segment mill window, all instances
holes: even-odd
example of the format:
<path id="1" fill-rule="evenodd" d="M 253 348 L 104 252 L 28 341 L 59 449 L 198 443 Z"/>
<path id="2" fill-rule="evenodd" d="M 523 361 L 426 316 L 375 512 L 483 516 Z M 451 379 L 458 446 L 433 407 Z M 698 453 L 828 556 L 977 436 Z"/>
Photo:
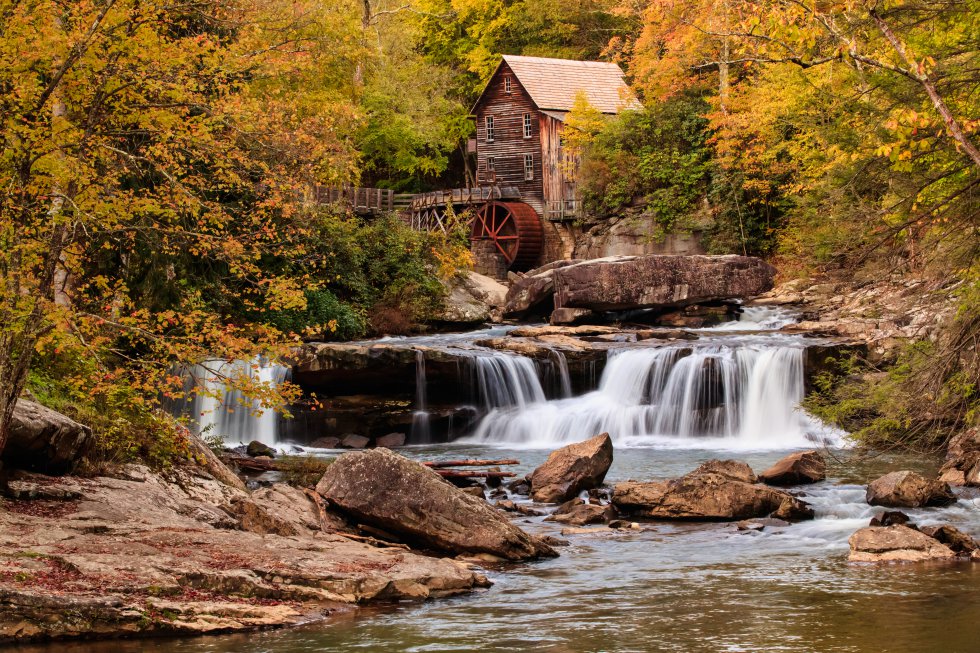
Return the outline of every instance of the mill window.
<path id="1" fill-rule="evenodd" d="M 524 113 L 523 118 L 523 135 L 526 140 L 532 137 L 532 118 L 530 113 Z"/>
<path id="2" fill-rule="evenodd" d="M 494 120 L 493 116 L 486 116 L 485 121 L 486 131 L 486 135 L 485 139 L 488 143 L 494 141 Z"/>
<path id="3" fill-rule="evenodd" d="M 505 76 L 504 81 L 505 93 L 509 94 L 512 93 L 512 81 L 510 76 Z"/>
<path id="4" fill-rule="evenodd" d="M 530 181 L 534 179 L 534 172 L 533 155 L 529 154 L 524 154 L 524 178 L 526 181 Z"/>

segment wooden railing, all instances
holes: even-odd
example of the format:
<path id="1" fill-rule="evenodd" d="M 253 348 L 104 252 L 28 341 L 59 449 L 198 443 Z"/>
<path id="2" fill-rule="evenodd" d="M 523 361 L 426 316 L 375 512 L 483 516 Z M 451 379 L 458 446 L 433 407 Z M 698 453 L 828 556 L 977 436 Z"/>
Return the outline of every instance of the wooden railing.
<path id="1" fill-rule="evenodd" d="M 580 217 L 582 210 L 582 201 L 578 199 L 565 199 L 567 200 L 549 201 L 545 207 L 545 219 L 552 221 L 563 221 L 572 220 Z"/>
<path id="2" fill-rule="evenodd" d="M 460 188 L 436 191 L 414 195 L 411 207 L 414 212 L 429 208 L 442 207 L 449 205 L 470 205 L 481 204 L 490 200 L 505 199 L 516 199 L 521 197 L 518 189 L 514 187 L 484 186 L 473 188 Z"/>
<path id="3" fill-rule="evenodd" d="M 387 212 L 391 212 L 396 209 L 395 196 L 394 190 L 388 189 L 353 187 L 318 187 L 315 191 L 315 201 L 320 204 L 337 204 L 345 206 L 354 212 L 361 215 L 376 215 Z"/>

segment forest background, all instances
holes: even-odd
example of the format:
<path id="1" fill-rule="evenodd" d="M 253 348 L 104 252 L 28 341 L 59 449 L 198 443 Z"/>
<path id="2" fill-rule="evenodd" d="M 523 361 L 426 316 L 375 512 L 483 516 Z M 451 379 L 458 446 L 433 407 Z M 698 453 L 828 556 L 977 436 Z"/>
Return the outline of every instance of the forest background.
<path id="1" fill-rule="evenodd" d="M 6 439 L 16 398 L 25 393 L 94 427 L 104 459 L 140 458 L 162 464 L 186 454 L 180 431 L 160 409 L 160 400 L 186 391 L 174 366 L 214 358 L 282 357 L 303 338 L 346 339 L 416 329 L 440 308 L 446 279 L 468 265 L 465 236 L 416 234 L 391 217 L 367 223 L 310 202 L 315 185 L 361 184 L 412 192 L 467 183 L 466 139 L 473 129 L 468 110 L 503 53 L 617 62 L 646 108 L 606 120 L 583 104 L 569 116 L 569 142 L 584 158 L 581 180 L 590 220 L 603 220 L 637 206 L 663 233 L 699 228 L 709 252 L 760 255 L 774 260 L 784 279 L 831 277 L 856 286 L 896 278 L 924 278 L 958 303 L 954 316 L 933 339 L 912 343 L 883 371 L 854 358 L 840 362 L 811 405 L 823 416 L 860 432 L 868 443 L 929 446 L 980 418 L 980 282 L 978 205 L 980 101 L 980 14 L 976 1 L 858 2 L 651 0 L 0 0 L 0 450 Z M 273 407 L 288 406 L 297 389 L 261 387 L 245 375 L 232 381 Z"/>

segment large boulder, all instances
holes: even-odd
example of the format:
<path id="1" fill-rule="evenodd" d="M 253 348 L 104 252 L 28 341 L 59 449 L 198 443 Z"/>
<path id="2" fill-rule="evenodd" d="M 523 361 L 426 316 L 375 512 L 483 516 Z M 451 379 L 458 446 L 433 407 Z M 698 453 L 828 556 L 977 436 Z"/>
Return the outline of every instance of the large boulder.
<path id="1" fill-rule="evenodd" d="M 512 524 L 504 518 L 485 501 L 464 492 L 446 482 L 433 470 L 382 448 L 344 454 L 332 463 L 317 486 L 316 491 L 341 512 L 359 521 L 394 534 L 414 544 L 455 554 L 488 554 L 509 560 L 522 560 L 557 555 L 551 548 Z"/>
<path id="2" fill-rule="evenodd" d="M 668 481 L 646 482 L 629 481 L 615 485 L 611 503 L 621 510 L 652 519 L 704 521 L 734 521 L 769 516 L 790 521 L 813 518 L 813 512 L 806 503 L 786 493 L 755 482 L 754 474 L 744 472 L 747 465 L 733 461 L 710 461 L 696 470 L 682 477 Z"/>
<path id="3" fill-rule="evenodd" d="M 954 486 L 980 486 L 980 426 L 962 432 L 951 439 L 948 448 L 945 462 L 940 471 L 940 480 Z"/>
<path id="4" fill-rule="evenodd" d="M 62 414 L 34 402 L 20 399 L 15 407 L 12 425 L 6 445 L 1 453 L 3 462 L 12 467 L 32 470 L 52 474 L 62 474 L 70 472 L 93 444 L 93 437 L 90 429 Z"/>
<path id="5" fill-rule="evenodd" d="M 894 525 L 885 527 L 875 526 L 863 528 L 851 535 L 848 541 L 850 546 L 849 562 L 880 562 L 903 561 L 914 562 L 930 560 L 947 560 L 956 557 L 955 552 L 946 545 L 924 533 L 904 525 Z"/>
<path id="6" fill-rule="evenodd" d="M 495 310 L 503 306 L 508 288 L 492 278 L 471 271 L 444 283 L 447 292 L 442 310 L 433 317 L 434 321 L 459 324 L 477 324 L 491 320 Z"/>
<path id="7" fill-rule="evenodd" d="M 759 475 L 759 480 L 769 485 L 782 486 L 814 483 L 824 480 L 826 476 L 826 463 L 823 456 L 818 451 L 812 450 L 792 454 L 781 459 Z"/>
<path id="8" fill-rule="evenodd" d="M 773 287 L 776 269 L 761 259 L 742 256 L 686 256 L 653 255 L 616 257 L 590 260 L 556 269 L 553 274 L 555 308 L 583 308 L 598 311 L 617 311 L 646 308 L 680 307 L 698 303 L 748 297 L 764 293 Z"/>
<path id="9" fill-rule="evenodd" d="M 556 269 L 580 263 L 582 260 L 568 260 L 566 261 L 555 261 L 525 273 L 514 280 L 507 292 L 504 303 L 503 314 L 504 318 L 522 318 L 535 311 L 551 310 L 551 302 L 554 292 L 554 277 Z"/>
<path id="10" fill-rule="evenodd" d="M 903 470 L 887 474 L 875 480 L 868 485 L 866 499 L 869 504 L 893 507 L 907 507 L 912 508 L 930 506 L 944 506 L 956 502 L 956 496 L 952 493 L 948 484 L 940 480 L 928 479 L 913 471 Z"/>
<path id="11" fill-rule="evenodd" d="M 602 483 L 613 460 L 613 446 L 611 438 L 606 432 L 588 440 L 563 447 L 551 453 L 546 461 L 530 474 L 531 496 L 533 500 L 546 503 L 559 503 L 572 498 L 582 491 L 598 487 Z"/>

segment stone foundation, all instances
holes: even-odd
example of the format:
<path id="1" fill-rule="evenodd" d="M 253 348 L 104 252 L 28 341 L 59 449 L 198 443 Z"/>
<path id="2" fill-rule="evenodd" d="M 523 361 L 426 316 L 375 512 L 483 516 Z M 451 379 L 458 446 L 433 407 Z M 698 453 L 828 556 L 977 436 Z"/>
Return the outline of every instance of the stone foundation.
<path id="1" fill-rule="evenodd" d="M 493 241 L 488 239 L 471 240 L 471 249 L 474 260 L 474 271 L 480 274 L 499 280 L 506 280 L 507 276 L 507 264 L 504 258 L 500 253 Z"/>

